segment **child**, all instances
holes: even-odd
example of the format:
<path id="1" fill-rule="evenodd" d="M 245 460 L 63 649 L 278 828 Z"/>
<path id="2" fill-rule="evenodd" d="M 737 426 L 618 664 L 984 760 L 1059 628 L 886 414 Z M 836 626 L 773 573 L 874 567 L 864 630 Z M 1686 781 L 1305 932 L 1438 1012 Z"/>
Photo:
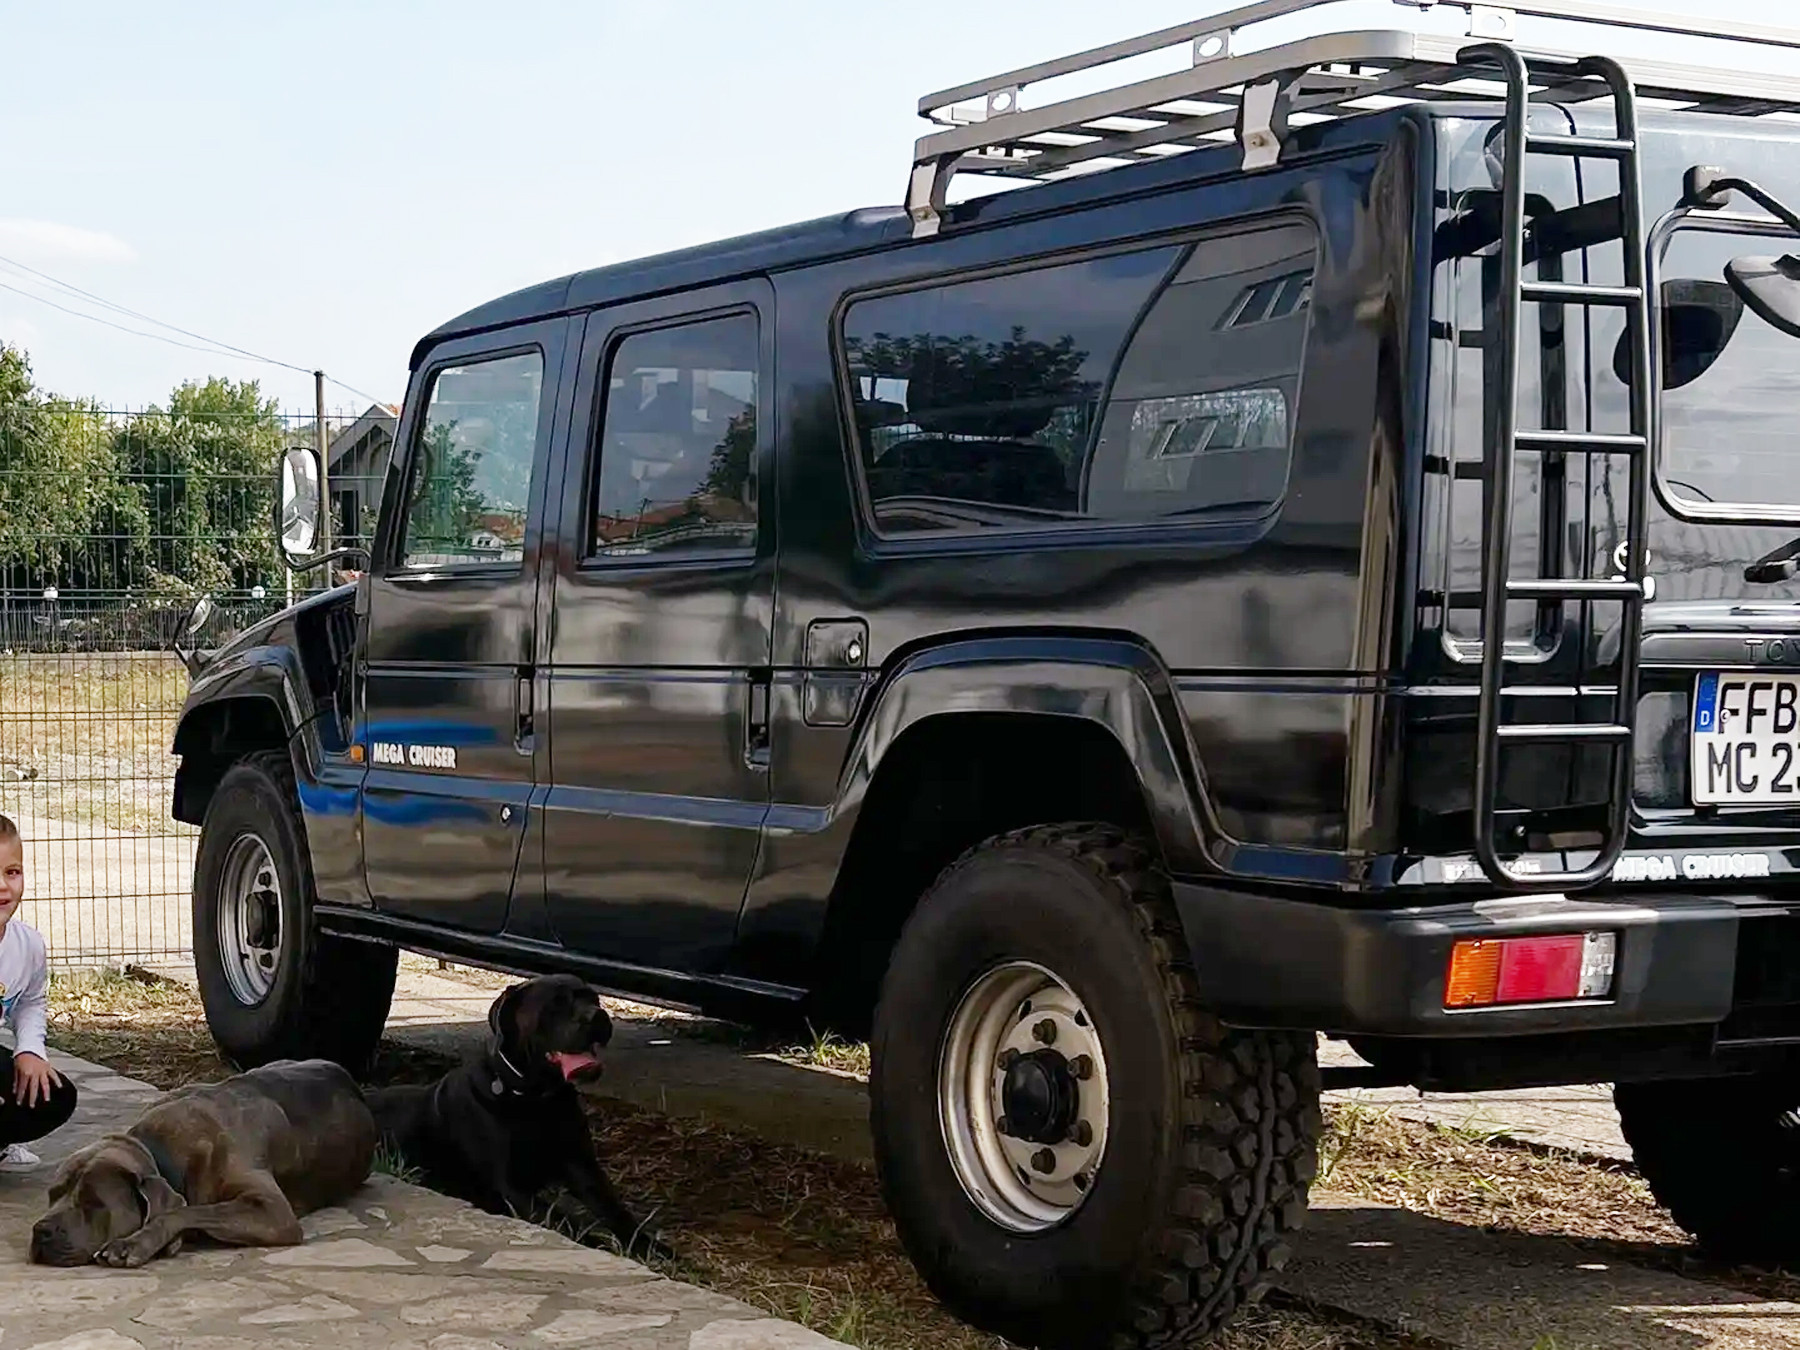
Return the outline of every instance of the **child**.
<path id="1" fill-rule="evenodd" d="M 70 1118 L 76 1103 L 76 1089 L 49 1065 L 45 1045 L 48 978 L 45 941 L 35 929 L 14 917 L 24 897 L 23 842 L 15 822 L 0 814 L 0 1021 L 15 1031 L 16 1051 L 0 1050 L 0 1170 L 24 1170 L 37 1166 L 42 1160 L 24 1145 L 61 1127 Z"/>

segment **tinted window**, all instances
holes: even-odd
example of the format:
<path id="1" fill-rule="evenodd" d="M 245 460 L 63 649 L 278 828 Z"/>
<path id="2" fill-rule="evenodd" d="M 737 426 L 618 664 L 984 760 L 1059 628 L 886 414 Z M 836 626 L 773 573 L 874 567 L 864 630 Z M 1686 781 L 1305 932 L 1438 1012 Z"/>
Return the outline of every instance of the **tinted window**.
<path id="1" fill-rule="evenodd" d="M 1800 453 L 1795 442 L 1794 411 L 1800 404 L 1800 341 L 1773 327 L 1739 300 L 1724 280 L 1725 265 L 1737 256 L 1781 255 L 1789 242 L 1775 237 L 1679 230 L 1671 237 L 1662 265 L 1665 385 L 1661 406 L 1664 468 L 1674 490 L 1688 500 L 1789 505 L 1800 503 Z"/>
<path id="2" fill-rule="evenodd" d="M 846 313 L 843 338 L 864 478 L 878 530 L 895 534 L 1142 520 L 1220 512 L 1263 513 L 1279 501 L 1284 490 L 1316 241 L 1308 225 L 1286 224 L 1174 246 L 1064 264 L 855 302 Z"/>
<path id="3" fill-rule="evenodd" d="M 758 326 L 754 316 L 740 315 L 631 335 L 617 345 L 610 361 L 594 495 L 591 554 L 604 557 L 683 549 L 754 549 L 757 529 L 756 481 Z"/>
<path id="4" fill-rule="evenodd" d="M 424 422 L 417 440 L 409 489 L 402 562 L 405 567 L 427 568 L 520 560 L 537 442 L 542 375 L 542 354 L 532 352 L 442 369 L 433 376 Z"/>

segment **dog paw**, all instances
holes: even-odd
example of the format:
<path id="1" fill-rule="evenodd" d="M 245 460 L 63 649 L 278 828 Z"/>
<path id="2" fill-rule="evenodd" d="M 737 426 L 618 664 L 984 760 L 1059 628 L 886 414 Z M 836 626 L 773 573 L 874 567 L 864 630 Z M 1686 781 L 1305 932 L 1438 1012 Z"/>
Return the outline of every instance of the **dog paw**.
<path id="1" fill-rule="evenodd" d="M 148 1254 L 129 1239 L 117 1239 L 103 1246 L 95 1257 L 96 1263 L 115 1268 L 136 1268 L 142 1266 L 148 1260 Z"/>

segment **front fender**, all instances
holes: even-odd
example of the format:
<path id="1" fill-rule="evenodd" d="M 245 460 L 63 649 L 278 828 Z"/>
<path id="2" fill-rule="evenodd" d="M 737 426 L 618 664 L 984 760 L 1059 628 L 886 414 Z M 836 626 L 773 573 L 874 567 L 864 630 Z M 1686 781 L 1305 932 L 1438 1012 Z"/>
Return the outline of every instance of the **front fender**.
<path id="1" fill-rule="evenodd" d="M 316 781 L 322 760 L 314 703 L 296 652 L 285 646 L 259 645 L 228 651 L 192 680 L 177 725 L 172 746 L 173 753 L 184 756 L 207 748 L 204 729 L 211 721 L 208 710 L 231 700 L 258 699 L 273 705 L 294 762 L 295 775 L 302 783 Z"/>
<path id="2" fill-rule="evenodd" d="M 1177 874 L 1206 871 L 1207 844 L 1224 838 L 1208 804 L 1203 775 L 1169 676 L 1159 660 L 1142 645 L 1123 639 L 1040 636 L 994 636 L 955 641 L 927 649 L 901 662 L 876 688 L 863 715 L 844 770 L 836 815 L 854 816 L 887 753 L 908 730 L 933 717 L 973 713 L 1026 714 L 1077 718 L 1106 728 L 1121 745 L 1135 768 L 1164 858 Z"/>

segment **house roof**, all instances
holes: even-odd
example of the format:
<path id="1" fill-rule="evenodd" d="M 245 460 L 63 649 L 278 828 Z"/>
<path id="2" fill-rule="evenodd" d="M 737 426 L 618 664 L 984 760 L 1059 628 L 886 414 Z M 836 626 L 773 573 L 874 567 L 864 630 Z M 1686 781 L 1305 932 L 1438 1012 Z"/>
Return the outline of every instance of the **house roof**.
<path id="1" fill-rule="evenodd" d="M 326 458 L 328 467 L 334 465 L 344 455 L 361 443 L 369 432 L 378 428 L 383 429 L 391 441 L 400 411 L 398 407 L 374 402 L 353 422 L 335 435 L 328 444 Z"/>

